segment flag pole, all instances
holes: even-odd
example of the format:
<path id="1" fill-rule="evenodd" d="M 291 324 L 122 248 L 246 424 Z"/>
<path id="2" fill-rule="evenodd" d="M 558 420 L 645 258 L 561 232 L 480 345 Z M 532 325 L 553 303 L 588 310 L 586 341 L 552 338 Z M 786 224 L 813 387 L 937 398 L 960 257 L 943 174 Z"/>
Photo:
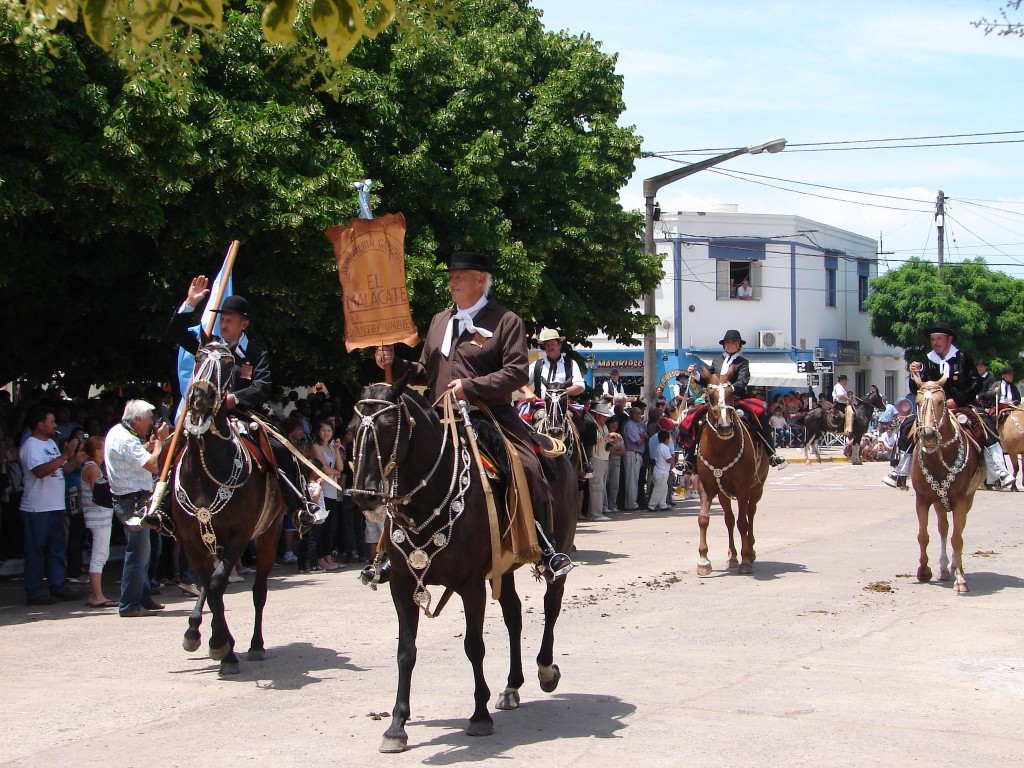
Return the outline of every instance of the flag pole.
<path id="1" fill-rule="evenodd" d="M 175 429 L 167 449 L 159 479 L 156 484 L 150 500 L 149 513 L 153 513 L 159 505 L 167 489 L 167 482 L 174 454 L 183 429 L 186 407 L 179 407 L 176 420 Z M 233 240 L 230 245 L 221 271 L 223 276 L 217 287 L 217 292 L 208 306 L 216 310 L 220 308 L 224 293 L 240 244 L 238 240 Z M 206 337 L 211 336 L 216 319 L 215 313 L 212 312 L 206 328 L 203 329 Z M 183 391 L 182 397 L 186 396 Z"/>

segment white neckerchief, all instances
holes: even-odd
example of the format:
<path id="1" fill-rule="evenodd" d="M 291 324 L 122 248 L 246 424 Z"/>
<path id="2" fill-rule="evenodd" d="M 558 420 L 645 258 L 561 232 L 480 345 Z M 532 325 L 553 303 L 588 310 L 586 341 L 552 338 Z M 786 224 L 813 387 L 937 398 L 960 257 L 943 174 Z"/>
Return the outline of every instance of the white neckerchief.
<path id="1" fill-rule="evenodd" d="M 455 321 L 459 320 L 459 337 L 463 332 L 478 333 L 485 338 L 491 338 L 493 333 L 485 329 L 476 327 L 473 323 L 473 317 L 488 303 L 488 295 L 483 295 L 473 306 L 466 309 L 455 308 L 455 312 L 450 319 L 446 329 L 445 338 L 441 347 L 441 352 L 445 357 L 449 357 L 451 350 L 453 333 Z"/>
<path id="2" fill-rule="evenodd" d="M 951 344 L 946 357 L 942 358 L 933 350 L 929 351 L 927 358 L 938 365 L 940 370 L 940 374 L 948 377 L 951 373 L 951 368 L 948 361 L 954 357 L 959 351 L 955 345 Z"/>
<path id="3" fill-rule="evenodd" d="M 730 355 L 730 354 L 723 352 L 723 362 L 722 367 L 720 373 L 723 375 L 730 365 L 731 366 L 735 359 L 740 356 L 740 352 L 735 353 Z"/>

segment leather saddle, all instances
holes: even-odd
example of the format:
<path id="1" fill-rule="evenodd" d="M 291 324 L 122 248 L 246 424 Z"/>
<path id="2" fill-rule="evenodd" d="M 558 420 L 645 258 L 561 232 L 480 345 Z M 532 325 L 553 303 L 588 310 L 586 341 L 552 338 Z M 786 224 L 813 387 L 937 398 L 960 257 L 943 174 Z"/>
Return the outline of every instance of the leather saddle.
<path id="1" fill-rule="evenodd" d="M 269 441 L 269 435 L 254 422 L 243 422 L 242 420 L 232 418 L 233 426 L 242 444 L 247 451 L 250 457 L 257 465 L 261 472 L 271 472 L 276 475 L 279 468 L 272 448 Z"/>

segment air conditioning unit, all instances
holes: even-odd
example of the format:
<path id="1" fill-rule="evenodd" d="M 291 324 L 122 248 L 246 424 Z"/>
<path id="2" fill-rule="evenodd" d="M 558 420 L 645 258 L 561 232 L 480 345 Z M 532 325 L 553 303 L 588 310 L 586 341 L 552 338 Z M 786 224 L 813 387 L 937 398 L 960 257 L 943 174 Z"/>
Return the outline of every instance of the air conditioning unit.
<path id="1" fill-rule="evenodd" d="M 784 333 L 780 330 L 763 330 L 758 332 L 758 347 L 764 349 L 781 349 L 785 348 Z"/>
<path id="2" fill-rule="evenodd" d="M 827 351 L 825 348 L 819 347 L 815 347 L 813 351 L 813 360 L 826 360 Z"/>

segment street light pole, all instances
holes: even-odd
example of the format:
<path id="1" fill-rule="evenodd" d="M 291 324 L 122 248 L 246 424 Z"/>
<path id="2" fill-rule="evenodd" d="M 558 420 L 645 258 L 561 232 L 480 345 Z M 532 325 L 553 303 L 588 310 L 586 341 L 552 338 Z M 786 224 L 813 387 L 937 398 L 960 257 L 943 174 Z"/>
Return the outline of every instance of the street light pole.
<path id="1" fill-rule="evenodd" d="M 664 186 L 744 154 L 777 153 L 786 147 L 786 138 L 777 138 L 754 146 L 740 148 L 643 180 L 643 192 L 645 199 L 645 253 L 650 256 L 656 256 L 654 237 L 654 211 L 656 194 Z M 656 333 L 652 331 L 644 336 L 644 380 L 643 397 L 653 406 L 656 377 Z M 656 310 L 655 303 L 655 293 L 652 291 L 644 296 L 643 308 L 645 315 L 654 315 Z"/>

